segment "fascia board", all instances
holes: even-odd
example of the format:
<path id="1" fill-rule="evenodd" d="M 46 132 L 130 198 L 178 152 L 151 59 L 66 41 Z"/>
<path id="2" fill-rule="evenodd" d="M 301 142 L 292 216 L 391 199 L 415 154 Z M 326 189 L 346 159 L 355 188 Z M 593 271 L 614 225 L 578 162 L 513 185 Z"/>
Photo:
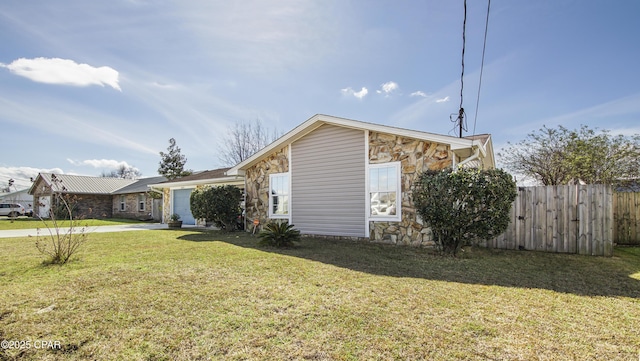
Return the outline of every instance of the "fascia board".
<path id="1" fill-rule="evenodd" d="M 234 185 L 239 184 L 244 185 L 244 181 L 243 178 L 232 176 L 234 177 L 217 178 L 187 181 L 180 182 L 180 181 L 165 183 L 151 184 L 146 187 L 151 188 L 158 188 L 162 189 L 164 188 L 185 187 L 201 185 L 214 184 L 230 184 Z"/>
<path id="2" fill-rule="evenodd" d="M 331 124 L 359 130 L 366 130 L 409 137 L 410 138 L 425 140 L 448 145 L 454 150 L 471 148 L 475 144 L 473 140 L 417 131 L 358 121 L 321 114 L 317 114 L 312 117 L 261 150 L 249 158 L 233 167 L 225 173 L 230 176 L 235 175 L 242 175 L 246 169 L 258 162 L 261 158 L 286 145 L 290 144 L 324 124 Z"/>

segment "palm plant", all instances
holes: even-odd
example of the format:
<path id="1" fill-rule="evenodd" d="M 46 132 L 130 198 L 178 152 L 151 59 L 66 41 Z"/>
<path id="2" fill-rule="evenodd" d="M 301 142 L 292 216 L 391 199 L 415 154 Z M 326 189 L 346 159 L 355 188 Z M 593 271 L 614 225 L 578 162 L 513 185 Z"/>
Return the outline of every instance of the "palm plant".
<path id="1" fill-rule="evenodd" d="M 265 227 L 259 234 L 260 240 L 258 245 L 263 245 L 277 247 L 289 247 L 293 246 L 293 242 L 299 241 L 300 235 L 300 231 L 293 228 L 295 226 L 286 222 L 280 223 L 268 223 Z"/>

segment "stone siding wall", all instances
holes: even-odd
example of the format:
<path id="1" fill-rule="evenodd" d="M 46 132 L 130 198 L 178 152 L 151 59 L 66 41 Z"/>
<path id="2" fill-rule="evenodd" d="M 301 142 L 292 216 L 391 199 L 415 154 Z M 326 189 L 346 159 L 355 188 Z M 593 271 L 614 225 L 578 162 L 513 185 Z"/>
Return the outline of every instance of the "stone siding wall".
<path id="1" fill-rule="evenodd" d="M 245 206 L 247 230 L 253 230 L 253 220 L 259 220 L 261 225 L 268 223 L 269 192 L 269 174 L 284 173 L 289 172 L 289 149 L 286 145 L 285 147 L 272 154 L 253 167 L 247 170 L 245 175 L 246 187 L 246 195 Z"/>
<path id="2" fill-rule="evenodd" d="M 164 188 L 163 191 L 163 195 L 162 212 L 163 216 L 162 217 L 162 222 L 165 223 L 169 221 L 170 219 L 171 213 L 170 200 L 171 190 L 168 188 Z"/>
<path id="3" fill-rule="evenodd" d="M 425 170 L 437 170 L 451 167 L 452 163 L 449 146 L 405 137 L 382 133 L 369 132 L 369 164 L 376 164 L 401 161 L 401 185 L 402 189 L 401 202 L 401 211 L 402 217 L 401 222 L 391 222 L 369 221 L 370 241 L 403 245 L 424 246 L 433 246 L 432 236 L 429 228 L 425 228 L 417 215 L 411 196 L 413 183 L 417 180 L 421 172 Z"/>
<path id="4" fill-rule="evenodd" d="M 425 227 L 417 215 L 411 196 L 413 183 L 417 180 L 421 172 L 428 169 L 435 170 L 448 168 L 452 166 L 452 160 L 449 145 L 435 143 L 383 133 L 369 132 L 369 153 L 368 157 L 370 164 L 378 164 L 390 162 L 401 162 L 401 206 L 402 217 L 400 222 L 369 221 L 369 241 L 389 243 L 400 245 L 425 246 L 434 246 L 430 229 Z M 288 147 L 284 147 L 245 172 L 246 185 L 246 214 L 247 230 L 252 231 L 252 222 L 257 219 L 262 224 L 268 223 L 269 189 L 269 174 L 284 173 L 289 171 Z"/>

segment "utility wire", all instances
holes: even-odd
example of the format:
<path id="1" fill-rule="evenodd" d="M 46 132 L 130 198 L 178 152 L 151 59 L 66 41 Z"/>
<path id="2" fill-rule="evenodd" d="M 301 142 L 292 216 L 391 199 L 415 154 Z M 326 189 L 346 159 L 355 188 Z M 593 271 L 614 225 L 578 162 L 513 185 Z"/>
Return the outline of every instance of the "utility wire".
<path id="1" fill-rule="evenodd" d="M 488 0 L 487 14 L 486 17 L 484 37 L 482 56 L 481 66 L 479 80 L 476 105 L 474 121 L 473 131 L 472 135 L 475 136 L 478 111 L 480 96 L 481 87 L 483 74 L 485 55 L 486 44 L 488 29 L 489 16 L 490 10 L 491 0 Z"/>
<path id="2" fill-rule="evenodd" d="M 461 72 L 461 80 L 460 101 L 460 105 L 456 120 L 452 119 L 455 113 L 450 115 L 450 120 L 455 123 L 454 129 L 459 127 L 459 137 L 462 138 L 462 134 L 463 130 L 467 131 L 465 121 L 465 114 L 463 106 L 464 75 L 465 65 L 464 61 L 466 44 L 466 31 L 467 9 L 467 2 L 468 1 L 464 0 L 463 4 L 464 10 L 463 24 L 462 35 L 462 49 Z"/>

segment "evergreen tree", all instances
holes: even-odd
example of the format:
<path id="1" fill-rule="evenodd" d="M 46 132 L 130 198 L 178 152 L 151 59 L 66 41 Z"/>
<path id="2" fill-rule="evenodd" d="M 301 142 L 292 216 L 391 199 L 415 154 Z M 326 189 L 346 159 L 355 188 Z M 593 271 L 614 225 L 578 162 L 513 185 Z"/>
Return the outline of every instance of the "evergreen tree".
<path id="1" fill-rule="evenodd" d="M 160 151 L 161 160 L 159 164 L 158 173 L 170 180 L 172 180 L 184 176 L 189 175 L 193 172 L 183 169 L 187 161 L 187 157 L 181 154 L 181 149 L 177 145 L 175 139 L 171 138 L 169 141 L 170 145 L 167 149 L 167 153 Z"/>

